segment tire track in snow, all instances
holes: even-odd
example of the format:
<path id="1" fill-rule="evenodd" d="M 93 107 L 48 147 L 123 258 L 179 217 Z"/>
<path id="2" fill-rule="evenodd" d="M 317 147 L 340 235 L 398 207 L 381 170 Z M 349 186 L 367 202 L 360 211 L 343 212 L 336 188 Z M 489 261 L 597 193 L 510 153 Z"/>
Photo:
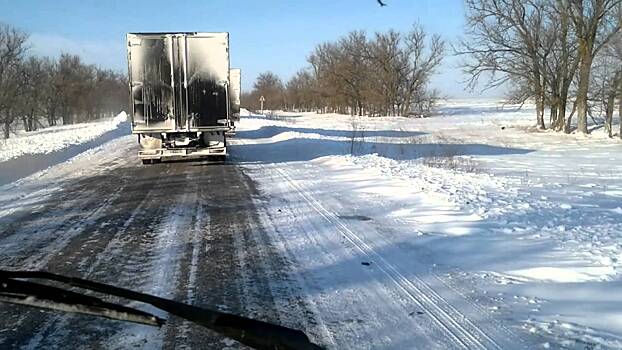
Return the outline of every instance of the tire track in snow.
<path id="1" fill-rule="evenodd" d="M 85 213 L 82 211 L 74 214 L 60 223 L 53 223 L 49 229 L 43 228 L 42 231 L 47 231 L 43 240 L 30 242 L 19 235 L 14 235 L 7 238 L 8 242 L 2 242 L 5 247 L 5 257 L 1 263 L 5 267 L 9 266 L 14 267 L 18 267 L 24 270 L 38 270 L 46 266 L 53 257 L 59 252 L 75 237 L 84 231 L 84 228 L 90 223 L 103 216 L 112 203 L 121 196 L 124 186 L 119 187 L 90 211 Z M 67 227 L 67 222 L 77 221 Z M 16 251 L 10 251 L 11 248 L 16 248 Z M 94 198 L 91 196 L 86 199 Z"/>
<path id="2" fill-rule="evenodd" d="M 246 266 L 258 265 L 264 274 L 262 283 L 269 289 L 272 296 L 272 302 L 276 311 L 273 320 L 268 320 L 286 326 L 303 330 L 310 336 L 310 330 L 334 347 L 336 344 L 315 304 L 307 297 L 308 293 L 303 279 L 297 274 L 293 274 L 289 271 L 291 262 L 284 254 L 288 250 L 284 248 L 279 249 L 278 244 L 282 243 L 283 239 L 272 240 L 265 228 L 270 229 L 269 213 L 264 210 L 260 210 L 260 216 L 247 222 L 248 227 L 241 230 L 240 244 L 241 250 L 245 252 L 241 257 L 242 263 Z M 258 277 L 254 275 L 243 277 L 249 284 Z M 254 205 L 259 209 L 262 205 Z M 292 278 L 296 282 L 292 284 Z M 279 236 L 279 233 L 272 233 Z"/>
<path id="3" fill-rule="evenodd" d="M 309 288 L 303 277 L 296 273 L 291 276 L 288 272 L 288 276 L 294 278 L 298 288 L 302 289 L 303 293 L 298 292 L 289 287 L 287 292 L 292 298 L 297 300 L 293 302 L 290 300 L 284 303 L 276 300 L 275 305 L 278 309 L 278 313 L 283 316 L 292 314 L 291 309 L 294 308 L 294 315 L 307 314 L 311 314 L 302 325 L 306 330 L 315 329 L 318 335 L 334 349 L 337 345 L 336 339 L 328 328 L 327 324 L 314 300 L 309 297 Z M 263 208 L 260 213 L 259 221 L 267 228 L 271 227 L 271 215 Z M 272 233 L 280 238 L 275 244 L 285 244 L 286 240 L 275 226 Z M 260 239 L 255 238 L 258 247 L 272 240 L 268 237 L 264 237 Z M 238 138 L 234 140 L 236 144 L 245 145 L 249 144 L 244 139 Z M 297 328 L 297 321 L 301 319 L 300 317 L 293 320 L 287 322 Z M 253 203 L 258 209 L 263 206 L 255 204 L 257 200 L 253 199 Z M 280 249 L 287 254 L 288 248 Z M 290 261 L 283 265 L 289 266 Z M 259 166 L 265 169 L 265 166 Z"/>
<path id="4" fill-rule="evenodd" d="M 428 339 L 430 327 L 426 327 L 411 317 L 402 317 L 405 305 L 394 301 L 402 298 L 401 292 L 387 286 L 390 282 L 386 283 L 376 279 L 372 287 L 353 290 L 347 287 L 336 299 L 332 298 L 340 289 L 332 290 L 332 286 L 324 284 L 337 278 L 338 283 L 359 283 L 348 276 L 339 276 L 345 271 L 329 267 L 344 259 L 344 252 L 350 260 L 356 257 L 342 247 L 345 242 L 325 242 L 336 236 L 331 232 L 334 225 L 325 225 L 317 216 L 315 209 L 301 201 L 297 192 L 292 190 L 288 182 L 283 180 L 281 175 L 273 171 L 273 167 L 261 165 L 256 168 L 269 177 L 263 181 L 279 185 L 273 198 L 277 203 L 262 203 L 257 207 L 264 207 L 264 223 L 274 231 L 271 235 L 280 245 L 291 261 L 291 277 L 300 288 L 298 304 L 293 306 L 313 313 L 307 324 L 299 328 L 305 329 L 325 346 L 330 349 L 350 349 L 403 348 L 406 340 L 411 344 L 426 344 L 430 348 L 447 348 L 445 339 Z M 309 275 L 304 271 L 320 262 L 327 264 L 330 270 L 327 275 L 323 273 Z M 379 333 L 379 329 L 392 329 L 389 327 L 400 327 L 398 333 Z M 304 262 L 299 260 L 299 253 L 309 258 Z M 293 197 L 280 197 L 281 193 L 292 193 Z M 365 272 L 358 278 L 364 278 L 369 275 Z M 398 338 L 396 348 L 395 343 L 394 335 Z M 383 316 L 376 318 L 379 311 Z M 305 314 L 297 311 L 296 315 Z"/>
<path id="5" fill-rule="evenodd" d="M 134 182 L 129 186 L 119 185 L 118 176 L 108 180 L 126 194 L 112 201 L 103 214 L 86 222 L 82 233 L 72 238 L 59 253 L 54 255 L 45 268 L 58 272 L 73 275 L 82 270 L 82 277 L 92 273 L 96 280 L 141 290 L 143 284 L 148 284 L 151 268 L 155 261 L 159 261 L 158 251 L 153 249 L 158 238 L 158 232 L 165 229 L 162 220 L 170 217 L 171 207 L 161 205 L 161 191 L 169 189 L 174 190 L 167 182 L 172 175 L 170 167 L 152 168 L 129 169 L 131 178 L 135 179 L 137 170 L 139 177 L 152 186 L 144 186 L 144 181 Z M 30 315 L 33 321 L 37 319 L 42 323 L 39 327 L 31 321 L 23 327 L 16 327 L 17 333 L 9 339 L 21 343 L 23 348 L 53 348 L 63 344 L 69 347 L 80 347 L 83 343 L 98 349 L 114 345 L 108 340 L 115 339 L 115 335 L 124 330 L 123 324 L 76 315 L 58 314 L 46 311 L 41 318 L 39 311 L 27 312 L 18 309 L 10 313 L 18 315 Z M 95 186 L 103 198 L 110 192 L 107 186 Z M 92 194 L 85 196 L 88 208 L 91 202 L 102 203 Z M 171 197 L 173 204 L 178 202 L 186 204 L 179 194 Z M 126 348 L 126 339 L 122 339 L 117 342 L 119 348 Z M 98 175 L 91 179 L 92 184 L 100 184 Z M 124 168 L 121 178 L 129 177 Z M 71 191 L 62 197 L 70 196 L 77 191 Z M 84 206 L 78 206 L 79 210 L 84 210 Z M 185 176 L 181 176 L 182 181 L 186 181 Z"/>
<path id="6" fill-rule="evenodd" d="M 82 183 L 68 191 L 57 201 L 62 205 L 61 209 L 57 209 L 54 204 L 48 203 L 45 207 L 54 208 L 51 213 L 47 212 L 34 213 L 35 219 L 31 222 L 28 217 L 18 219 L 17 223 L 11 223 L 11 226 L 20 225 L 17 229 L 8 228 L 10 235 L 2 240 L 3 252 L 1 265 L 5 268 L 36 270 L 49 269 L 49 265 L 53 260 L 66 259 L 66 251 L 73 241 L 104 216 L 106 212 L 115 201 L 119 199 L 126 185 L 126 179 L 122 177 L 120 184 L 116 182 L 116 189 L 104 201 L 94 200 L 98 190 L 93 191 L 87 196 L 74 200 L 76 193 L 83 193 L 81 189 L 88 188 L 87 184 Z M 0 310 L 0 314 L 7 317 L 6 321 L 12 324 L 14 332 L 8 333 L 8 337 L 0 337 L 0 345 L 8 342 L 21 341 L 13 336 L 22 334 L 29 329 L 36 329 L 35 333 L 24 348 L 36 348 L 36 345 L 51 328 L 54 320 L 61 317 L 51 312 L 46 312 L 47 317 L 39 317 L 40 313 L 24 312 L 22 307 L 4 304 Z M 36 236 L 32 237 L 30 225 L 50 222 L 41 229 L 34 225 Z M 67 211 L 71 212 L 66 218 L 61 215 Z M 106 182 L 102 188 L 106 189 L 110 182 Z M 64 218 L 62 222 L 55 221 L 56 218 Z M 68 264 L 61 268 L 72 268 Z"/>
<path id="7" fill-rule="evenodd" d="M 347 240 L 356 247 L 359 251 L 378 263 L 378 268 L 393 281 L 396 286 L 414 302 L 427 312 L 437 325 L 446 331 L 448 335 L 464 348 L 469 349 L 487 349 L 491 348 L 500 349 L 502 348 L 481 329 L 470 321 L 467 317 L 463 315 L 422 280 L 415 276 L 417 285 L 410 281 L 394 266 L 367 244 L 356 234 L 352 231 L 333 213 L 324 208 L 319 201 L 314 198 L 285 173 L 282 169 L 274 168 L 301 197 L 321 216 L 340 231 Z"/>
<path id="8" fill-rule="evenodd" d="M 516 332 L 511 329 L 503 322 L 498 322 L 498 320 L 490 316 L 490 308 L 483 306 L 481 302 L 482 298 L 481 294 L 475 300 L 464 291 L 469 290 L 476 289 L 476 287 L 471 285 L 467 286 L 457 284 L 458 281 L 452 278 L 448 279 L 434 271 L 437 269 L 433 266 L 425 271 L 430 278 L 428 285 L 446 300 L 455 298 L 456 296 L 462 301 L 460 313 L 467 315 L 476 315 L 482 318 L 486 324 L 487 329 L 492 330 L 496 334 L 495 338 L 504 340 L 499 346 L 506 349 L 509 345 L 513 348 L 531 349 L 537 345 L 529 339 L 519 336 L 520 332 Z M 390 244 L 391 240 L 384 237 L 396 236 L 410 229 L 410 227 L 405 227 L 397 221 L 398 225 L 394 226 L 382 221 L 382 227 L 377 226 L 378 222 L 373 225 L 377 232 L 383 232 L 379 237 L 382 242 L 378 245 Z M 415 254 L 420 262 L 427 263 L 433 260 L 434 253 L 430 251 L 423 246 L 410 246 L 409 249 L 415 249 Z M 480 321 L 477 323 L 481 324 L 484 322 Z M 458 267 L 457 271 L 462 272 Z M 485 301 L 487 296 L 483 296 Z M 433 286 L 429 283 L 432 282 Z"/>
<path id="9" fill-rule="evenodd" d="M 190 243 L 192 247 L 191 251 L 190 264 L 188 268 L 187 284 L 186 287 L 185 303 L 192 305 L 195 304 L 195 298 L 197 293 L 196 288 L 196 283 L 198 276 L 200 251 L 202 247 L 202 237 L 205 229 L 205 234 L 209 236 L 209 227 L 210 217 L 208 211 L 205 210 L 206 204 L 203 200 L 199 198 L 194 216 L 194 224 L 192 227 L 191 232 Z M 177 339 L 187 339 L 191 330 L 192 323 L 186 320 L 182 320 L 175 337 L 177 344 Z M 205 247 L 207 251 L 209 248 Z"/>
<path id="10" fill-rule="evenodd" d="M 52 177 L 50 185 L 56 187 L 52 192 L 38 187 L 34 193 L 20 196 L 8 195 L 14 208 L 4 212 L 8 215 L 2 218 L 10 220 L 0 233 L 0 243 L 3 253 L 0 262 L 0 266 L 24 269 L 40 269 L 47 264 L 90 224 L 100 219 L 109 206 L 120 198 L 132 179 L 126 175 L 114 178 L 98 175 L 83 178 L 79 177 L 76 183 L 71 182 L 73 174 L 61 180 Z M 102 163 L 91 164 L 97 171 L 109 171 L 128 164 L 127 158 L 116 161 L 112 164 L 102 162 L 109 160 L 107 154 L 101 158 Z M 131 144 L 124 142 L 116 153 L 125 155 L 132 148 Z M 85 161 L 87 152 L 71 161 L 80 163 Z M 26 203 L 26 210 L 17 206 L 23 199 Z M 92 181 L 93 177 L 101 179 L 95 186 Z M 40 202 L 33 202 L 32 198 L 41 196 Z M 20 208 L 24 213 L 10 214 Z M 101 150 L 93 149 L 94 154 L 102 154 Z M 31 190 L 27 185 L 25 190 Z"/>
<path id="11" fill-rule="evenodd" d="M 160 191 L 167 190 L 173 191 L 172 196 L 168 197 L 170 206 L 166 207 L 163 214 L 156 217 L 158 222 L 154 227 L 153 234 L 138 243 L 138 250 L 132 258 L 124 264 L 129 268 L 134 267 L 137 269 L 122 274 L 120 284 L 132 286 L 136 290 L 161 297 L 175 299 L 181 271 L 180 263 L 183 256 L 181 243 L 185 242 L 195 211 L 193 207 L 197 202 L 197 192 L 186 188 L 179 193 L 175 193 L 175 188 L 164 182 L 161 186 L 152 186 Z M 123 349 L 131 346 L 146 349 L 160 349 L 164 347 L 166 334 L 173 323 L 167 322 L 161 329 L 134 324 L 124 324 L 121 329 L 102 343 L 107 349 Z M 162 165 L 167 169 L 160 177 L 164 181 L 172 179 L 181 183 L 190 183 L 188 174 L 185 167 L 177 167 L 173 164 Z M 150 305 L 142 305 L 141 310 L 166 318 L 168 314 Z M 157 202 L 158 196 L 151 196 L 152 201 Z M 181 173 L 174 173 L 175 170 L 181 170 Z M 138 306 L 137 302 L 129 305 Z"/>
<path id="12" fill-rule="evenodd" d="M 97 280 L 118 285 L 120 276 L 103 273 L 110 268 L 110 266 L 97 270 L 112 257 L 121 253 L 123 249 L 131 240 L 121 240 L 140 214 L 144 214 L 147 204 L 153 204 L 153 199 L 150 195 L 153 189 L 151 188 L 143 194 L 142 193 L 137 206 L 130 211 L 118 206 L 117 200 L 123 200 L 114 195 L 106 207 L 113 207 L 106 213 L 108 217 L 118 212 L 122 215 L 127 215 L 119 229 L 109 225 L 101 226 L 99 221 L 107 221 L 100 217 L 88 221 L 85 230 L 89 238 L 77 236 L 73 237 L 70 245 L 77 245 L 82 248 L 78 250 L 71 250 L 69 246 L 62 248 L 69 251 L 65 253 L 62 259 L 66 262 L 73 259 L 72 255 L 77 255 L 78 262 L 70 264 L 76 267 L 75 271 L 68 274 L 85 278 L 93 278 L 93 274 L 99 275 Z M 38 327 L 27 343 L 20 347 L 24 349 L 32 349 L 45 348 L 62 343 L 67 345 L 73 344 L 71 339 L 80 338 L 84 341 L 88 340 L 90 336 L 83 336 L 84 328 L 100 329 L 100 320 L 72 314 L 54 313 L 49 313 L 43 324 Z M 66 267 L 62 265 L 57 266 L 60 262 L 56 261 L 51 267 L 52 261 L 47 261 L 46 268 L 58 273 L 62 273 Z M 99 250 L 93 257 L 89 254 L 83 256 L 83 250 L 89 248 L 91 252 Z M 104 246 L 99 248 L 100 240 L 107 240 Z M 124 192 L 128 187 L 120 186 L 119 190 Z M 119 324 L 109 322 L 108 326 L 118 326 Z M 110 238 L 109 231 L 115 231 Z M 53 260 L 60 259 L 53 256 Z M 128 282 L 122 285 L 128 286 Z"/>
<path id="13" fill-rule="evenodd" d="M 256 234 L 251 226 L 256 209 L 252 205 L 247 182 L 236 167 L 227 164 L 211 166 L 197 165 L 200 173 L 189 179 L 189 183 L 196 183 L 198 196 L 195 220 L 192 224 L 194 233 L 188 232 L 185 252 L 181 262 L 183 266 L 177 284 L 178 298 L 187 299 L 189 290 L 193 299 L 192 304 L 269 321 L 277 320 L 279 315 L 274 306 L 274 297 L 268 280 L 272 272 L 263 269 L 263 261 L 254 259 L 257 247 L 245 241 L 247 236 Z M 163 348 L 248 348 L 238 343 L 199 326 L 173 318 L 171 324 L 177 326 L 168 328 Z M 196 237 L 198 245 L 192 245 L 192 237 Z M 192 269 L 193 259 L 197 262 L 196 269 Z"/>
<path id="14" fill-rule="evenodd" d="M 304 321 L 303 329 L 310 330 L 330 348 L 349 349 L 353 348 L 347 344 L 339 344 L 330 330 L 317 304 L 310 296 L 311 295 L 310 288 L 306 280 L 298 273 L 288 272 L 289 278 L 294 279 L 295 285 L 301 290 L 295 291 L 289 291 L 294 300 L 288 300 L 278 306 L 283 310 L 280 314 L 300 315 L 305 313 L 302 311 L 308 310 L 310 314 L 308 318 L 295 318 L 288 322 L 295 324 L 301 320 Z M 295 256 L 292 256 L 291 249 L 288 245 L 288 240 L 278 227 L 271 223 L 277 220 L 268 211 L 264 209 L 261 216 L 261 220 L 265 227 L 272 227 L 272 231 L 270 235 L 277 238 L 276 246 L 279 246 L 279 250 L 288 255 L 289 264 L 296 263 Z M 348 329 L 349 334 L 355 332 L 349 325 L 345 325 Z M 309 239 L 317 245 L 319 245 L 311 235 Z M 296 269 L 301 269 L 297 266 Z"/>

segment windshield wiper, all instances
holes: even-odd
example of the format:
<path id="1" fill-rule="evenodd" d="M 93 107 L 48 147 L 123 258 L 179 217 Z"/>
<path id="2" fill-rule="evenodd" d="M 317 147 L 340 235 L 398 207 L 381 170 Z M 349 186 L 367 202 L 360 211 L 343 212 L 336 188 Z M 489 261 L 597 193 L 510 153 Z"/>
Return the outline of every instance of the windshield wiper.
<path id="1" fill-rule="evenodd" d="M 106 295 L 149 304 L 159 309 L 205 327 L 256 349 L 284 349 L 317 350 L 323 348 L 311 342 L 304 332 L 273 324 L 240 316 L 202 308 L 163 298 L 105 284 L 78 278 L 64 276 L 42 271 L 10 271 L 0 270 L 0 301 L 49 309 L 100 316 L 118 320 L 156 326 L 164 325 L 165 320 L 149 313 L 103 300 L 96 297 L 86 295 L 57 286 L 52 286 L 22 279 L 33 279 L 56 282 L 81 289 L 93 291 Z"/>

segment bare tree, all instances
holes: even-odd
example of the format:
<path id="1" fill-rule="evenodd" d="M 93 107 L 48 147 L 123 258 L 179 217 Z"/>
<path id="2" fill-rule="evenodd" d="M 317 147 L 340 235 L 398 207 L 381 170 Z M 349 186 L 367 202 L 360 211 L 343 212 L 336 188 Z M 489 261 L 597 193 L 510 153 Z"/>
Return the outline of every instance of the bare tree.
<path id="1" fill-rule="evenodd" d="M 445 55 L 445 42 L 437 35 L 430 35 L 416 23 L 411 31 L 404 33 L 393 30 L 375 33 L 370 39 L 363 31 L 353 31 L 334 42 L 327 42 L 317 45 L 308 58 L 309 67 L 301 70 L 287 82 L 285 93 L 278 77 L 271 73 L 264 73 L 258 77 L 252 92 L 244 94 L 242 98 L 244 106 L 256 109 L 258 98 L 263 95 L 267 101 L 266 105 L 269 110 L 275 106 L 299 110 L 308 110 L 312 108 L 316 110 L 355 115 L 428 115 L 438 99 L 438 92 L 429 90 L 429 83 Z"/>
<path id="2" fill-rule="evenodd" d="M 602 86 L 600 90 L 600 94 L 602 101 L 605 106 L 605 131 L 609 137 L 613 137 L 613 117 L 615 109 L 615 101 L 618 97 L 619 109 L 620 132 L 622 135 L 622 32 L 619 32 L 607 46 L 601 59 L 601 64 L 597 72 L 601 74 L 600 78 Z M 619 14 L 622 15 L 622 7 Z"/>
<path id="3" fill-rule="evenodd" d="M 351 114 L 363 115 L 366 92 L 369 90 L 368 77 L 371 72 L 370 64 L 366 59 L 367 38 L 364 32 L 360 31 L 356 31 L 350 33 L 338 42 L 336 56 L 337 65 L 333 71 L 338 82 L 342 84 L 342 91 L 350 105 L 351 109 Z"/>
<path id="4" fill-rule="evenodd" d="M 587 134 L 588 95 L 592 65 L 595 56 L 621 29 L 622 21 L 615 9 L 621 4 L 621 0 L 561 0 L 562 8 L 568 13 L 578 40 L 578 52 L 579 60 L 576 104 L 578 124 L 578 131 Z"/>
<path id="5" fill-rule="evenodd" d="M 128 83 L 125 75 L 83 63 L 78 55 L 62 54 L 58 61 L 49 58 L 25 57 L 27 49 L 26 43 L 28 35 L 7 25 L 0 25 L 0 120 L 2 124 L 4 137 L 8 138 L 20 120 L 25 131 L 29 132 L 42 127 L 55 125 L 58 117 L 62 117 L 63 124 L 87 121 L 111 115 L 127 108 Z M 46 125 L 42 124 L 42 120 L 47 121 Z"/>
<path id="6" fill-rule="evenodd" d="M 44 99 L 42 107 L 48 126 L 55 126 L 57 123 L 57 114 L 59 110 L 61 92 L 55 82 L 57 78 L 58 70 L 58 63 L 47 57 L 41 58 L 42 72 L 46 85 L 43 94 Z"/>
<path id="7" fill-rule="evenodd" d="M 520 97 L 524 99 L 534 98 L 536 103 L 536 120 L 538 128 L 545 128 L 544 119 L 544 112 L 546 93 L 546 72 L 543 63 L 551 53 L 552 47 L 551 38 L 547 43 L 545 34 L 547 24 L 546 7 L 550 4 L 543 0 L 466 0 L 467 15 L 466 39 L 461 41 L 454 49 L 455 53 L 467 57 L 463 63 L 464 71 L 469 77 L 469 86 L 474 89 L 483 77 L 486 81 L 483 90 L 496 88 L 510 82 L 521 89 L 513 94 L 513 98 Z"/>
<path id="8" fill-rule="evenodd" d="M 4 24 L 0 24 L 0 120 L 3 126 L 3 135 L 5 139 L 10 137 L 11 125 L 16 118 L 18 114 L 13 103 L 20 92 L 23 80 L 19 79 L 22 73 L 21 64 L 23 57 L 27 50 L 26 42 L 28 38 L 27 34 L 14 28 Z"/>
<path id="9" fill-rule="evenodd" d="M 360 31 L 355 31 L 333 43 L 325 43 L 317 46 L 308 59 L 318 84 L 316 91 L 330 108 L 334 111 L 362 115 L 365 108 L 365 102 L 368 102 L 369 80 L 371 69 L 368 58 L 368 42 L 364 33 Z"/>
<path id="10" fill-rule="evenodd" d="M 22 81 L 22 88 L 14 103 L 18 112 L 21 116 L 23 127 L 25 131 L 34 131 L 41 125 L 39 119 L 44 110 L 46 95 L 45 95 L 49 85 L 48 77 L 43 60 L 36 57 L 30 57 L 21 64 L 20 76 Z"/>
<path id="11" fill-rule="evenodd" d="M 319 97 L 323 102 L 325 109 L 332 112 L 347 113 L 347 108 L 352 106 L 352 96 L 356 96 L 358 87 L 356 82 L 357 78 L 352 75 L 353 67 L 344 72 L 344 68 L 349 65 L 343 60 L 348 54 L 336 43 L 324 43 L 317 46 L 308 59 L 317 82 L 317 93 Z"/>
<path id="12" fill-rule="evenodd" d="M 621 78 L 618 85 L 618 102 L 619 104 L 618 109 L 619 131 L 618 135 L 621 140 L 622 138 L 622 78 Z M 616 55 L 622 62 L 622 36 L 621 34 L 618 38 L 617 45 L 616 43 L 615 48 Z"/>
<path id="13" fill-rule="evenodd" d="M 376 81 L 372 83 L 377 86 L 376 92 L 382 99 L 382 104 L 378 107 L 382 108 L 381 113 L 385 115 L 398 115 L 398 100 L 400 92 L 400 80 L 404 74 L 403 72 L 406 68 L 406 64 L 404 57 L 401 53 L 400 45 L 402 41 L 402 33 L 391 30 L 384 33 L 380 32 L 375 34 L 374 40 L 370 43 L 368 51 L 376 74 Z"/>
<path id="14" fill-rule="evenodd" d="M 605 118 L 604 129 L 609 137 L 613 137 L 613 130 L 612 126 L 615 109 L 615 101 L 619 93 L 620 85 L 622 82 L 622 57 L 617 57 L 613 45 L 608 45 L 607 49 L 600 55 L 595 58 L 591 76 L 591 83 L 590 100 L 596 101 L 596 105 L 601 105 L 600 112 L 604 111 Z"/>
<path id="15" fill-rule="evenodd" d="M 328 110 L 343 113 L 377 115 L 388 115 L 427 114 L 437 94 L 428 91 L 429 81 L 444 56 L 445 43 L 437 34 L 430 37 L 421 26 L 415 25 L 412 31 L 404 34 L 393 30 L 375 33 L 373 39 L 367 39 L 363 32 L 353 32 L 334 43 L 325 43 L 317 46 L 309 58 L 317 89 L 317 94 Z"/>
<path id="16" fill-rule="evenodd" d="M 467 40 L 463 40 L 455 51 L 467 57 L 464 63 L 465 72 L 470 76 L 469 85 L 474 88 L 483 76 L 488 78 L 483 89 L 495 88 L 510 82 L 517 90 L 510 95 L 516 100 L 534 98 L 536 105 L 536 118 L 538 127 L 545 128 L 544 113 L 546 104 L 550 107 L 550 123 L 554 129 L 570 132 L 573 112 L 565 121 L 565 117 L 571 86 L 576 82 L 576 98 L 573 110 L 577 110 L 579 131 L 587 133 L 588 94 L 590 87 L 590 74 L 596 54 L 620 31 L 620 14 L 616 11 L 622 0 L 558 0 L 554 2 L 542 0 L 467 0 Z"/>
<path id="17" fill-rule="evenodd" d="M 307 111 L 316 110 L 322 107 L 317 97 L 316 82 L 309 70 L 304 69 L 297 72 L 294 77 L 291 78 L 286 85 L 287 98 L 290 104 L 291 110 L 302 111 Z"/>
<path id="18" fill-rule="evenodd" d="M 271 72 L 266 72 L 259 75 L 256 80 L 252 94 L 255 101 L 253 101 L 255 108 L 253 109 L 258 109 L 259 99 L 262 95 L 265 99 L 264 108 L 271 110 L 283 108 L 285 107 L 285 103 L 284 86 L 280 78 L 275 74 Z"/>
<path id="19" fill-rule="evenodd" d="M 428 35 L 420 25 L 415 25 L 411 32 L 405 37 L 405 47 L 402 54 L 406 63 L 402 88 L 403 99 L 401 103 L 402 108 L 399 115 L 405 115 L 411 111 L 421 115 L 429 114 L 438 96 L 438 92 L 434 91 L 428 91 L 427 87 L 431 77 L 436 71 L 437 67 L 441 64 L 445 54 L 445 43 L 439 35 L 433 35 L 428 43 L 427 39 Z"/>
<path id="20" fill-rule="evenodd" d="M 558 0 L 547 8 L 548 16 L 548 25 L 544 34 L 546 39 L 543 41 L 551 44 L 551 53 L 546 57 L 542 57 L 543 64 L 546 72 L 545 77 L 546 84 L 548 88 L 548 103 L 550 107 L 551 116 L 550 121 L 551 127 L 557 131 L 565 130 L 568 134 L 571 130 L 571 123 L 570 117 L 566 123 L 566 112 L 570 89 L 578 68 L 579 60 L 577 53 L 577 37 L 573 35 L 569 16 L 567 11 L 564 10 L 564 4 L 562 0 Z"/>

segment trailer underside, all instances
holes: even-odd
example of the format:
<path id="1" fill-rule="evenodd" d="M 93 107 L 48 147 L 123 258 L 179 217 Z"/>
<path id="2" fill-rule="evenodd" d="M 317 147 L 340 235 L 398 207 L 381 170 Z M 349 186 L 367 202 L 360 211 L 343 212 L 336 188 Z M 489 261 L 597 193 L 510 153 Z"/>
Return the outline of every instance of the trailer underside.
<path id="1" fill-rule="evenodd" d="M 207 158 L 216 161 L 224 161 L 227 155 L 225 146 L 221 148 L 187 148 L 167 149 L 143 150 L 139 151 L 139 157 L 143 162 L 145 164 L 153 163 L 161 161 L 172 160 L 194 159 Z"/>
<path id="2" fill-rule="evenodd" d="M 138 153 L 140 159 L 146 164 L 154 163 L 166 160 L 176 160 L 206 158 L 218 161 L 224 161 L 227 155 L 226 134 L 227 130 L 216 130 L 192 132 L 180 131 L 172 132 L 150 133 L 138 133 L 138 141 L 141 147 Z"/>

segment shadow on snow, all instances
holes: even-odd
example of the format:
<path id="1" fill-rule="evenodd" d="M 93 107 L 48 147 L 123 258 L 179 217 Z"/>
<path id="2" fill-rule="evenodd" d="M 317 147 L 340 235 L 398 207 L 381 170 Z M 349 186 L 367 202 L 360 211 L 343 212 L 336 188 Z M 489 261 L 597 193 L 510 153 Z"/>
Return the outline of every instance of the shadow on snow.
<path id="1" fill-rule="evenodd" d="M 422 143 L 405 143 L 375 142 L 367 141 L 371 136 L 363 138 L 359 138 L 354 140 L 340 141 L 323 139 L 297 138 L 274 142 L 255 144 L 235 144 L 230 146 L 232 155 L 237 161 L 248 162 L 273 163 L 300 161 L 307 161 L 326 156 L 332 156 L 377 154 L 384 157 L 396 160 L 414 160 L 429 157 L 480 156 L 487 156 L 517 154 L 526 154 L 534 150 L 492 146 L 484 144 Z M 328 134 L 337 134 L 342 131 L 330 130 L 324 130 Z M 240 132 L 240 139 L 248 136 Z M 309 131 L 314 134 L 314 129 L 305 129 Z"/>
<path id="2" fill-rule="evenodd" d="M 238 131 L 236 137 L 250 139 L 270 138 L 285 132 L 294 132 L 306 134 L 318 134 L 325 137 L 342 137 L 349 138 L 353 136 L 353 130 L 347 130 L 316 129 L 304 128 L 288 127 L 274 126 L 264 126 L 259 129 L 247 131 Z M 379 137 L 402 138 L 414 137 L 426 134 L 422 132 L 410 131 L 382 130 L 358 130 L 356 134 L 364 134 L 365 137 Z"/>

